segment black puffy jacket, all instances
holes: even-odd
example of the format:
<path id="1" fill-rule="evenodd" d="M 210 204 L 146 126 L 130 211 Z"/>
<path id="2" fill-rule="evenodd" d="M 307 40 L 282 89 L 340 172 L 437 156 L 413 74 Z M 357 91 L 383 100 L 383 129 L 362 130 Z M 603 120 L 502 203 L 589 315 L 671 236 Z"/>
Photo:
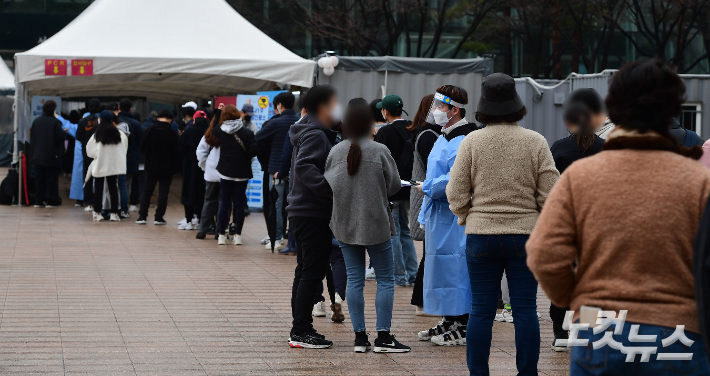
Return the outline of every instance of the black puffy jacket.
<path id="1" fill-rule="evenodd" d="M 60 158 L 64 150 L 64 134 L 61 122 L 51 115 L 44 114 L 33 121 L 30 132 L 31 162 L 39 166 L 56 167 L 60 167 Z"/>
<path id="2" fill-rule="evenodd" d="M 229 128 L 223 124 L 220 126 L 213 126 L 213 134 L 218 137 L 220 141 L 220 158 L 217 167 L 218 173 L 224 176 L 236 179 L 249 179 L 253 178 L 252 167 L 251 168 L 252 160 L 258 153 L 258 149 L 253 132 L 241 126 L 234 130 L 229 130 L 229 133 L 222 129 L 222 127 Z M 241 142 L 237 141 L 237 137 Z"/>

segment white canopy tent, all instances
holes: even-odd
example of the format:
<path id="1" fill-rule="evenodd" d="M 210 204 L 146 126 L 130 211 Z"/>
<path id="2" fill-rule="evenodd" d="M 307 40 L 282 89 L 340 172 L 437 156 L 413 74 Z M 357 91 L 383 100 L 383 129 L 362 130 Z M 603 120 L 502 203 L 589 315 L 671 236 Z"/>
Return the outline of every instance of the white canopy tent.
<path id="1" fill-rule="evenodd" d="M 7 65 L 2 61 L 0 61 L 0 91 L 11 90 L 15 90 L 15 79 L 14 75 Z"/>
<path id="2" fill-rule="evenodd" d="M 176 103 L 193 99 L 270 89 L 274 82 L 311 87 L 316 62 L 301 58 L 273 40 L 246 20 L 223 0 L 96 0 L 72 22 L 45 42 L 30 50 L 15 55 L 16 77 L 16 106 L 18 113 L 15 119 L 18 141 L 29 141 L 30 96 L 39 95 L 67 97 L 113 96 L 140 96 L 156 102 Z M 67 75 L 45 75 L 46 60 L 65 60 Z M 72 74 L 72 62 L 76 60 L 90 60 L 94 74 L 86 75 Z"/>

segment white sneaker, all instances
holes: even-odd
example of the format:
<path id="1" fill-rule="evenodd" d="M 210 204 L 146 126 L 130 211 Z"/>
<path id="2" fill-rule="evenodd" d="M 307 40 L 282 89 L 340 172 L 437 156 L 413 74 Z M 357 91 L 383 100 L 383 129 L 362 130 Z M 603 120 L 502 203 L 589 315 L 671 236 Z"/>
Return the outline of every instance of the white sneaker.
<path id="1" fill-rule="evenodd" d="M 233 235 L 232 240 L 232 244 L 236 246 L 237 245 L 242 245 L 242 239 L 241 235 Z"/>
<path id="2" fill-rule="evenodd" d="M 110 221 L 113 222 L 120 222 L 121 220 L 121 219 L 118 214 L 114 213 L 111 213 L 110 216 Z"/>
<path id="3" fill-rule="evenodd" d="M 312 312 L 312 316 L 317 317 L 326 317 L 325 304 L 324 302 L 319 302 L 314 305 Z"/>
<path id="4" fill-rule="evenodd" d="M 375 280 L 376 278 L 374 268 L 366 268 L 366 272 L 365 279 L 368 280 Z"/>
<path id="5" fill-rule="evenodd" d="M 227 236 L 225 235 L 219 235 L 218 240 L 218 245 L 227 245 Z"/>
<path id="6" fill-rule="evenodd" d="M 187 224 L 187 221 L 184 217 L 181 221 L 177 222 L 178 225 L 182 225 Z"/>
<path id="7" fill-rule="evenodd" d="M 193 226 L 192 223 L 188 222 L 185 222 L 185 223 L 178 226 L 178 229 L 181 230 L 193 230 Z"/>
<path id="8" fill-rule="evenodd" d="M 417 335 L 420 340 L 425 341 L 429 341 L 432 337 L 437 336 L 443 334 L 447 332 L 447 330 L 444 326 L 445 318 L 442 317 L 440 321 L 433 328 L 421 331 Z"/>
<path id="9" fill-rule="evenodd" d="M 85 213 L 86 212 L 93 212 L 94 210 L 92 205 L 89 205 L 84 208 Z"/>
<path id="10" fill-rule="evenodd" d="M 331 310 L 332 312 L 331 317 L 331 321 L 338 323 L 343 322 L 345 318 L 343 313 L 342 310 L 342 305 L 343 301 L 339 294 L 335 292 L 335 301 L 331 306 Z"/>
<path id="11" fill-rule="evenodd" d="M 280 250 L 284 248 L 284 241 L 282 240 L 276 240 L 275 243 L 274 250 Z M 270 250 L 271 250 L 271 243 L 270 241 L 266 243 L 265 248 L 265 249 Z"/>
<path id="12" fill-rule="evenodd" d="M 466 327 L 457 322 L 455 322 L 450 328 L 450 330 L 440 335 L 432 337 L 431 340 L 432 343 L 439 346 L 466 346 Z"/>
<path id="13" fill-rule="evenodd" d="M 495 321 L 513 323 L 513 320 L 512 311 L 507 309 L 503 309 L 500 313 L 497 313 L 495 317 Z"/>
<path id="14" fill-rule="evenodd" d="M 268 235 L 263 239 L 261 240 L 261 244 L 268 244 L 270 242 L 270 238 Z M 270 250 L 270 247 L 269 248 Z"/>
<path id="15" fill-rule="evenodd" d="M 93 212 L 92 218 L 93 216 L 93 221 L 98 222 L 102 221 L 104 220 L 103 216 L 99 213 L 95 212 Z"/>
<path id="16" fill-rule="evenodd" d="M 199 220 L 196 215 L 192 218 L 191 222 L 193 226 L 193 227 L 197 227 L 199 224 Z"/>
<path id="17" fill-rule="evenodd" d="M 137 206 L 135 205 L 131 205 L 129 208 L 129 212 L 137 212 L 138 210 Z"/>

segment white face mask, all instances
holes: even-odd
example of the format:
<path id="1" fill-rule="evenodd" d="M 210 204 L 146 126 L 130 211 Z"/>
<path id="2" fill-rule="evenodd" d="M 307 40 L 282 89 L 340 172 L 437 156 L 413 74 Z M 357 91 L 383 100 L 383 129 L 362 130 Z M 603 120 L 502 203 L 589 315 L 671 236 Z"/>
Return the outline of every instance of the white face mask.
<path id="1" fill-rule="evenodd" d="M 335 105 L 331 110 L 331 117 L 333 122 L 336 123 L 340 122 L 342 119 L 342 115 L 343 111 L 341 106 L 339 105 L 341 104 L 335 104 Z"/>
<path id="2" fill-rule="evenodd" d="M 439 109 L 435 109 L 432 114 L 435 122 L 438 125 L 443 127 L 444 126 L 448 123 L 451 118 L 447 117 L 447 113 L 440 110 Z"/>

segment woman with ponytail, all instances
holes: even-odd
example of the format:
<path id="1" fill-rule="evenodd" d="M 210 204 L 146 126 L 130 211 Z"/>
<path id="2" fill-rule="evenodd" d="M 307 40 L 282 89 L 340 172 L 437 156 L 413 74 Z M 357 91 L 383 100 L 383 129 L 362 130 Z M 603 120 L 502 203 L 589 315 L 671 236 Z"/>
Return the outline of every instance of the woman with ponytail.
<path id="1" fill-rule="evenodd" d="M 575 161 L 595 154 L 601 151 L 604 144 L 604 140 L 595 134 L 592 128 L 591 123 L 592 114 L 586 105 L 580 102 L 572 102 L 567 104 L 563 116 L 564 122 L 570 134 L 568 137 L 558 140 L 552 145 L 551 150 L 557 170 L 561 173 Z"/>
<path id="2" fill-rule="evenodd" d="M 333 208 L 330 226 L 341 247 L 347 270 L 348 278 L 346 296 L 355 335 L 355 352 L 366 352 L 371 346 L 366 333 L 364 313 L 365 251 L 369 254 L 376 275 L 377 289 L 375 304 L 377 315 L 376 329 L 378 333 L 374 348 L 374 352 L 408 352 L 410 348 L 399 343 L 390 333 L 394 294 L 394 262 L 390 238 L 394 233 L 394 222 L 388 198 L 400 190 L 401 182 L 396 164 L 387 147 L 372 140 L 375 121 L 369 105 L 362 101 L 353 101 L 347 107 L 343 122 L 344 140 L 332 148 L 326 162 L 325 177 L 333 192 Z"/>

